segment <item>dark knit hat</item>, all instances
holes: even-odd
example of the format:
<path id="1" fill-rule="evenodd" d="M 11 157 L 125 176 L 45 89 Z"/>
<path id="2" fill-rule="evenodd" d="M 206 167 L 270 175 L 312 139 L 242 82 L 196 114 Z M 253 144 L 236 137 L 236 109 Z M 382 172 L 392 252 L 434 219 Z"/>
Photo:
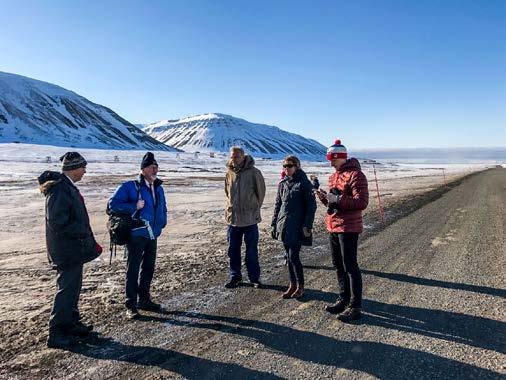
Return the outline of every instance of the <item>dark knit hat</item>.
<path id="1" fill-rule="evenodd" d="M 330 160 L 334 159 L 341 158 L 347 159 L 347 150 L 345 146 L 341 144 L 341 140 L 336 140 L 334 144 L 327 149 L 326 159 L 330 161 Z"/>
<path id="2" fill-rule="evenodd" d="M 144 156 L 141 163 L 141 169 L 143 169 L 153 164 L 158 165 L 156 159 L 155 161 L 154 154 L 151 152 L 147 152 Z"/>
<path id="3" fill-rule="evenodd" d="M 59 158 L 62 163 L 62 171 L 68 171 L 87 166 L 87 162 L 84 157 L 77 152 L 68 152 Z"/>

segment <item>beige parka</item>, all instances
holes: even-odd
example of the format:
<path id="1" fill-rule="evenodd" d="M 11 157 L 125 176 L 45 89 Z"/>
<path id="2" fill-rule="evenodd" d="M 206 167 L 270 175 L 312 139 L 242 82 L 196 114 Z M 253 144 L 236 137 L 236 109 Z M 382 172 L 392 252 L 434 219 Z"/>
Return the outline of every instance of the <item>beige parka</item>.
<path id="1" fill-rule="evenodd" d="M 234 168 L 230 159 L 227 164 L 227 171 L 225 181 L 225 192 L 227 197 L 225 209 L 225 218 L 227 223 L 234 226 L 243 227 L 259 223 L 261 219 L 260 209 L 263 203 L 266 189 L 264 179 L 260 170 L 254 167 L 254 159 L 246 154 L 242 168 Z"/>

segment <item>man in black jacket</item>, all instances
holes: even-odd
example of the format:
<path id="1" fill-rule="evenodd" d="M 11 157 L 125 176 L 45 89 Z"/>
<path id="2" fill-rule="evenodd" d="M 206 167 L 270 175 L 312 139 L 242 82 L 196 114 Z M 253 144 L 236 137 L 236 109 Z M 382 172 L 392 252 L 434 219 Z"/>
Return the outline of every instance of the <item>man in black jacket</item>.
<path id="1" fill-rule="evenodd" d="M 79 297 L 82 285 L 83 264 L 92 260 L 100 255 L 102 249 L 95 240 L 90 224 L 84 200 L 75 183 L 81 180 L 86 171 L 87 161 L 78 152 L 68 152 L 60 158 L 62 165 L 62 173 L 47 170 L 38 177 L 40 190 L 46 197 L 46 242 L 49 261 L 57 272 L 57 289 L 49 324 L 49 334 L 47 345 L 54 348 L 65 347 L 79 342 L 79 337 L 88 335 L 94 327 L 81 323 L 78 308 Z"/>

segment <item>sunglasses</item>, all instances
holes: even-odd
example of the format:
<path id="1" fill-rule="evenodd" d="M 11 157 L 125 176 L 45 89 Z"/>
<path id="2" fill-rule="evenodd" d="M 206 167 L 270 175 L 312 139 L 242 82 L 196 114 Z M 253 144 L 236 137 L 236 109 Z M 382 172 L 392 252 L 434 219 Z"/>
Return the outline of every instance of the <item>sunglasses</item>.
<path id="1" fill-rule="evenodd" d="M 283 164 L 283 168 L 291 168 L 295 166 L 294 164 Z"/>

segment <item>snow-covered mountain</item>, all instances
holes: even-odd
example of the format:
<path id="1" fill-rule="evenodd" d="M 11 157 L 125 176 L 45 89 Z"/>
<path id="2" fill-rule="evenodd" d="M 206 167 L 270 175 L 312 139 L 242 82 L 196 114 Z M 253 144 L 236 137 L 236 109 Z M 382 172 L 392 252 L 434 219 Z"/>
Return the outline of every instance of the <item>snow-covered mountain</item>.
<path id="1" fill-rule="evenodd" d="M 282 130 L 278 127 L 252 123 L 242 119 L 218 113 L 211 113 L 174 120 L 165 120 L 145 125 L 143 130 L 158 140 L 174 147 L 190 152 L 227 152 L 231 146 L 236 145 L 243 147 L 249 153 L 255 156 L 264 157 L 279 158 L 289 154 L 294 154 L 302 158 L 321 160 L 325 155 L 326 147 L 314 140 L 305 138 L 299 135 Z"/>
<path id="2" fill-rule="evenodd" d="M 73 92 L 52 84 L 10 73 L 0 72 L 0 143 L 18 142 L 62 146 L 72 146 L 86 148 L 126 149 L 175 150 L 151 137 L 118 115 L 109 108 L 96 104 Z"/>

